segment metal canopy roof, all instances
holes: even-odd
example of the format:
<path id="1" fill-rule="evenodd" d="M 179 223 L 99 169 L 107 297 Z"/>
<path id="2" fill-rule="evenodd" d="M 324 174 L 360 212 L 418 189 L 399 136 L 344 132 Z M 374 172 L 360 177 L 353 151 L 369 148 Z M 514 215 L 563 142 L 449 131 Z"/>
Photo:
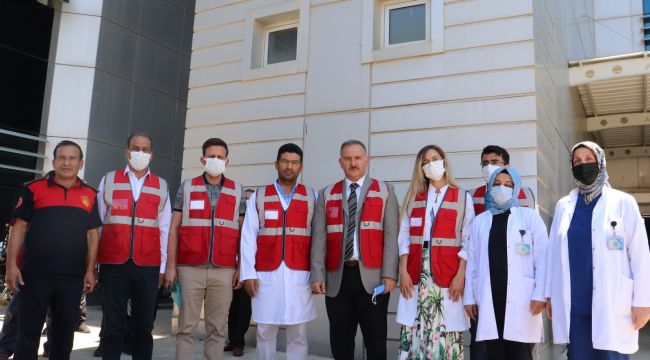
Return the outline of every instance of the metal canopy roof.
<path id="1" fill-rule="evenodd" d="M 650 67 L 650 53 L 643 52 L 611 57 L 593 59 L 569 63 L 569 77 L 570 85 L 577 88 L 587 116 L 587 129 L 594 137 L 597 142 L 607 150 L 609 158 L 622 158 L 642 156 L 650 156 L 650 115 L 648 111 L 650 102 L 648 95 Z"/>

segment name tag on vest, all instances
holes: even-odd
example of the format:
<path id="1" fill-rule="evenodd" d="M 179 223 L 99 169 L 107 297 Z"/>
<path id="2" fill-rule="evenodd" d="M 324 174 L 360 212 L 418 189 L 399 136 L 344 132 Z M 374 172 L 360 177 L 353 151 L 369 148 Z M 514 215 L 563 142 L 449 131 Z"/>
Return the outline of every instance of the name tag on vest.
<path id="1" fill-rule="evenodd" d="M 113 199 L 111 206 L 113 209 L 118 210 L 127 210 L 128 208 L 128 200 L 126 199 Z"/>
<path id="2" fill-rule="evenodd" d="M 272 220 L 277 220 L 279 216 L 277 210 L 266 210 L 264 213 L 264 215 L 265 219 Z"/>
<path id="3" fill-rule="evenodd" d="M 203 210 L 205 206 L 205 204 L 204 200 L 193 200 L 191 201 L 190 202 L 190 210 Z"/>
<path id="4" fill-rule="evenodd" d="M 422 225 L 422 218 L 411 218 L 410 221 L 410 226 L 415 227 L 421 227 Z"/>

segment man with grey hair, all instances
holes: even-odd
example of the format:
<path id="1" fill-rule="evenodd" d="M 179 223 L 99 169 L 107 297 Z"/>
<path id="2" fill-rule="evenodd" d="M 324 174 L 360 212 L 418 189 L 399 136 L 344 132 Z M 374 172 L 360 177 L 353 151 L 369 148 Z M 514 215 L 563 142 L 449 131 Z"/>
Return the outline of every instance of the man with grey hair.
<path id="1" fill-rule="evenodd" d="M 100 216 L 103 220 L 98 259 L 103 290 L 102 305 L 104 313 L 103 359 L 119 359 L 122 348 L 122 341 L 127 313 L 127 301 L 131 300 L 134 339 L 132 352 L 134 359 L 151 359 L 153 346 L 152 332 L 157 298 L 166 265 L 167 241 L 171 217 L 171 206 L 169 200 L 167 182 L 150 171 L 149 164 L 153 151 L 151 138 L 145 133 L 137 133 L 129 136 L 124 154 L 128 164 L 125 168 L 107 173 L 100 182 L 98 198 Z"/>
<path id="2" fill-rule="evenodd" d="M 369 160 L 364 143 L 357 140 L 350 140 L 343 143 L 340 150 L 339 164 L 343 170 L 345 178 L 320 190 L 314 214 L 312 228 L 311 267 L 311 284 L 313 293 L 326 294 L 325 302 L 330 325 L 330 345 L 333 356 L 337 359 L 354 359 L 356 327 L 360 324 L 368 359 L 386 359 L 387 313 L 390 291 L 395 288 L 398 276 L 398 253 L 399 209 L 393 186 L 365 175 Z"/>

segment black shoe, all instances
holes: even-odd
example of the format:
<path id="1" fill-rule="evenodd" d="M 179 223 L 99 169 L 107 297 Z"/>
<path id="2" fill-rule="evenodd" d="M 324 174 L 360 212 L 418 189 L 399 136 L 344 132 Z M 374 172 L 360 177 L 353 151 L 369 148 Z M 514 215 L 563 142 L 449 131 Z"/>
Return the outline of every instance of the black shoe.
<path id="1" fill-rule="evenodd" d="M 99 346 L 96 348 L 93 354 L 94 357 L 103 357 L 103 344 L 100 342 Z"/>
<path id="2" fill-rule="evenodd" d="M 229 352 L 234 350 L 234 345 L 230 342 L 228 342 L 227 345 L 224 346 L 224 351 Z"/>

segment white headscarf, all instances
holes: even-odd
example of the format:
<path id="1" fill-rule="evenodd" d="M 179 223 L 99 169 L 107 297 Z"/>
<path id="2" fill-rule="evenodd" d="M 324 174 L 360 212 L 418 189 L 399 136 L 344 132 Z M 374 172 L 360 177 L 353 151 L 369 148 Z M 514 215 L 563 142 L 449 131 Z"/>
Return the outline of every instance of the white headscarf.
<path id="1" fill-rule="evenodd" d="M 585 203 L 588 204 L 595 198 L 601 194 L 603 186 L 611 187 L 608 181 L 608 175 L 606 169 L 606 162 L 604 150 L 596 143 L 589 141 L 588 140 L 575 144 L 571 152 L 571 165 L 573 160 L 573 155 L 576 149 L 580 147 L 585 147 L 591 150 L 595 154 L 599 169 L 599 173 L 595 181 L 590 185 L 585 185 L 576 179 L 575 181 L 579 191 L 584 197 Z"/>

